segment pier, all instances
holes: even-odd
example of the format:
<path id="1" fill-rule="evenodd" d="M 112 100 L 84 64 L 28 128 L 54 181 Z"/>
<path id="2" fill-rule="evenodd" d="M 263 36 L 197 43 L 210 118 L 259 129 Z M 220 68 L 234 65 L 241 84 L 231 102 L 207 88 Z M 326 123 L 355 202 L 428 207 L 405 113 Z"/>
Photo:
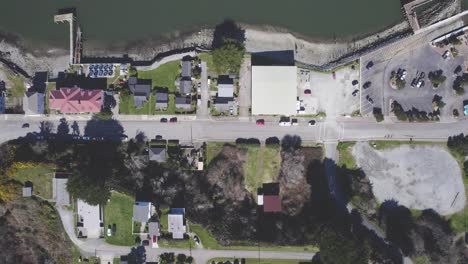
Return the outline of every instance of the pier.
<path id="1" fill-rule="evenodd" d="M 70 45 L 69 49 L 70 53 L 70 65 L 80 63 L 81 58 L 82 44 L 82 33 L 80 28 L 76 22 L 76 17 L 74 13 L 67 13 L 65 14 L 59 14 L 54 16 L 54 22 L 59 23 L 68 22 L 70 27 L 69 33 L 70 35 L 70 39 L 69 41 Z"/>

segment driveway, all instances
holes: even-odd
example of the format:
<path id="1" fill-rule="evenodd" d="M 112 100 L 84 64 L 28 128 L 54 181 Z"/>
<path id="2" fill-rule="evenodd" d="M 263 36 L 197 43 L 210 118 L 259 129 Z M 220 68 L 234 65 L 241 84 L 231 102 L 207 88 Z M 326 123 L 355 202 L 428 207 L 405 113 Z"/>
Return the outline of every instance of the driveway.
<path id="1" fill-rule="evenodd" d="M 239 104 L 239 117 L 248 117 L 250 116 L 251 98 L 251 58 L 244 58 L 240 71 L 239 88 L 238 102 Z"/>
<path id="2" fill-rule="evenodd" d="M 202 68 L 201 77 L 201 103 L 202 104 L 197 107 L 197 119 L 207 119 L 209 116 L 209 110 L 207 104 L 207 103 L 209 99 L 209 93 L 208 86 L 207 81 L 208 83 L 207 72 L 207 65 L 205 61 L 201 61 L 201 70 Z"/>

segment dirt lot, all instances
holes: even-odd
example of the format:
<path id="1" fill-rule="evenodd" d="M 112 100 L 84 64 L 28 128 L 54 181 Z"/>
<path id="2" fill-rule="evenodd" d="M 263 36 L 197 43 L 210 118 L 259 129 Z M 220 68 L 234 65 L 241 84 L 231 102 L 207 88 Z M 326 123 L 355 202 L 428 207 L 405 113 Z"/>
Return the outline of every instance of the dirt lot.
<path id="1" fill-rule="evenodd" d="M 378 151 L 374 149 L 366 142 L 358 142 L 354 147 L 352 152 L 356 159 L 357 165 L 363 169 L 370 179 L 373 185 L 373 190 L 375 195 L 380 202 L 391 199 L 397 200 L 401 204 L 410 208 L 422 210 L 428 208 L 432 208 L 439 213 L 445 215 L 452 214 L 463 209 L 466 202 L 464 186 L 461 177 L 461 171 L 457 162 L 445 148 L 441 146 L 431 145 L 402 145 L 398 147 Z"/>
<path id="2" fill-rule="evenodd" d="M 334 79 L 332 73 L 324 73 L 309 71 L 301 72 L 302 70 L 298 68 L 298 97 L 303 101 L 305 109 L 305 114 L 316 114 L 319 112 L 326 112 L 327 117 L 333 117 L 350 114 L 359 108 L 359 95 L 353 96 L 352 94 L 354 90 L 358 89 L 358 86 L 354 87 L 351 82 L 354 80 L 359 80 L 359 70 L 347 67 L 336 71 Z M 304 94 L 305 89 L 310 89 L 312 94 Z"/>

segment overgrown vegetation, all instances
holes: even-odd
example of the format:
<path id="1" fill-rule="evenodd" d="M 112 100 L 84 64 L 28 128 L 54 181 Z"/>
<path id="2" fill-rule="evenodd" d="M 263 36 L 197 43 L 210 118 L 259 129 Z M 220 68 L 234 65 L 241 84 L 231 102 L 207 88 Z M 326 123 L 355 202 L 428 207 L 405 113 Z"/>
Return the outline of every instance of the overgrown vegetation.
<path id="1" fill-rule="evenodd" d="M 137 75 L 136 76 L 141 79 L 152 79 L 152 88 L 168 88 L 168 91 L 172 93 L 176 92 L 177 89 L 175 85 L 175 81 L 179 76 L 181 71 L 180 66 L 180 61 L 172 61 L 161 65 L 155 69 L 147 71 L 138 71 L 133 73 L 133 76 Z"/>
<path id="2" fill-rule="evenodd" d="M 455 79 L 452 87 L 454 91 L 457 95 L 463 95 L 465 92 L 464 88 L 468 83 L 468 74 L 464 73 L 460 76 L 457 76 L 456 79 Z"/>
<path id="3" fill-rule="evenodd" d="M 435 110 L 432 112 L 428 113 L 424 111 L 421 111 L 416 108 L 413 107 L 413 108 L 405 111 L 403 108 L 397 101 L 393 101 L 391 106 L 391 110 L 393 114 L 394 113 L 398 120 L 402 121 L 417 122 L 438 121 L 439 119 L 440 112 L 439 110 Z"/>

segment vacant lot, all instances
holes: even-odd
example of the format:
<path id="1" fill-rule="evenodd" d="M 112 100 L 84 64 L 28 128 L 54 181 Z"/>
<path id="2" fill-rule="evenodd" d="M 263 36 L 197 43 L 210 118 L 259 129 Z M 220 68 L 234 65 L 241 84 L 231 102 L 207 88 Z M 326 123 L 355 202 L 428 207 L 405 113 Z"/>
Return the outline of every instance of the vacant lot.
<path id="1" fill-rule="evenodd" d="M 105 229 L 107 234 L 108 225 L 116 224 L 116 233 L 111 236 L 106 236 L 106 242 L 117 245 L 123 245 L 130 246 L 135 244 L 135 237 L 132 233 L 132 228 L 133 206 L 135 200 L 131 197 L 127 195 L 117 192 L 113 192 L 110 201 L 106 205 L 104 211 Z"/>
<path id="2" fill-rule="evenodd" d="M 407 207 L 420 210 L 430 208 L 444 215 L 452 214 L 461 210 L 465 207 L 466 199 L 464 187 L 461 176 L 461 171 L 457 162 L 443 146 L 437 145 L 403 145 L 392 148 L 380 150 L 373 149 L 368 143 L 360 142 L 355 145 L 352 152 L 356 159 L 357 165 L 363 169 L 373 184 L 373 190 L 377 198 L 381 202 L 392 199 Z"/>
<path id="3" fill-rule="evenodd" d="M 145 71 L 138 71 L 138 78 L 143 79 L 152 79 L 152 86 L 153 88 L 157 87 L 160 88 L 164 87 L 169 89 L 167 90 L 172 93 L 176 91 L 175 81 L 180 74 L 180 61 L 173 61 L 161 65 L 157 68 L 153 70 Z"/>
<path id="4" fill-rule="evenodd" d="M 11 169 L 11 177 L 23 183 L 29 181 L 33 183 L 33 194 L 34 194 L 46 199 L 52 199 L 52 180 L 54 176 L 55 168 L 53 165 L 47 164 L 21 163 L 15 163 Z"/>

